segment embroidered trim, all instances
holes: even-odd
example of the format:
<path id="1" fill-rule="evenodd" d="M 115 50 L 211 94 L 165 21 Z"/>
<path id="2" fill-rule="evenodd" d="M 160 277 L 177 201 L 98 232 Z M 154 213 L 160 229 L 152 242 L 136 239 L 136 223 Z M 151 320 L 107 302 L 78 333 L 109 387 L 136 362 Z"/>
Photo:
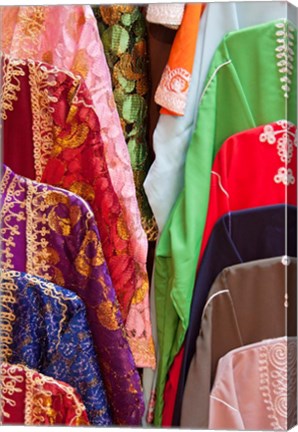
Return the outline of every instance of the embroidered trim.
<path id="1" fill-rule="evenodd" d="M 298 144 L 296 128 L 293 124 L 285 120 L 281 120 L 275 123 L 280 127 L 276 131 L 272 125 L 268 125 L 264 126 L 263 131 L 259 137 L 260 142 L 266 142 L 271 145 L 277 144 L 277 152 L 280 159 L 286 166 L 291 162 L 295 148 Z M 277 183 L 282 183 L 287 186 L 295 183 L 295 177 L 292 169 L 291 169 L 284 166 L 279 168 L 277 173 L 274 177 L 274 181 Z M 278 138 L 277 137 L 278 135 L 282 135 Z"/>
<path id="2" fill-rule="evenodd" d="M 160 83 L 156 91 L 155 96 L 155 102 L 160 105 L 168 109 L 179 114 L 183 115 L 186 106 L 187 94 L 190 85 L 191 75 L 188 71 L 183 68 L 178 68 L 172 69 L 167 65 L 164 70 L 162 76 Z"/>
<path id="3" fill-rule="evenodd" d="M 273 345 L 262 346 L 260 349 L 259 361 L 260 383 L 260 388 L 267 411 L 267 414 L 272 430 L 287 430 L 288 406 L 288 401 L 293 400 L 288 396 L 294 396 L 293 391 L 293 383 L 296 383 L 296 350 L 297 346 L 295 341 L 290 342 L 283 341 Z"/>
<path id="4" fill-rule="evenodd" d="M 289 93 L 291 90 L 290 84 L 291 86 L 292 81 L 290 77 L 293 73 L 294 64 L 294 59 L 295 53 L 293 49 L 294 45 L 294 28 L 286 21 L 284 22 L 280 22 L 275 25 L 277 29 L 276 34 L 277 39 L 276 56 L 278 60 L 277 65 L 279 73 L 282 75 L 280 79 L 281 83 L 281 89 L 283 90 L 285 99 L 289 97 Z"/>
<path id="5" fill-rule="evenodd" d="M 20 201 L 19 197 L 25 192 L 24 181 L 15 177 L 11 180 L 12 171 L 6 168 L 1 183 L 1 196 L 5 196 L 1 209 L 0 215 L 1 227 L 0 232 L 1 254 L 1 266 L 2 270 L 10 270 L 14 268 L 12 260 L 14 254 L 11 248 L 16 248 L 17 242 L 17 237 L 20 236 L 19 224 L 27 219 L 23 210 L 26 208 L 22 198 Z"/>
<path id="6" fill-rule="evenodd" d="M 1 109 L 1 116 L 2 120 L 7 120 L 7 111 L 13 111 L 13 102 L 17 100 L 17 92 L 19 92 L 21 88 L 20 81 L 18 77 L 26 75 L 22 68 L 26 63 L 22 60 L 9 59 L 6 55 L 1 55 L 3 63 L 2 74 L 2 83 L 0 99 Z"/>
<path id="7" fill-rule="evenodd" d="M 86 424 L 83 414 L 86 410 L 83 404 L 78 398 L 74 389 L 66 383 L 61 382 L 30 369 L 23 365 L 10 365 L 5 362 L 0 365 L 1 374 L 0 378 L 1 400 L 1 408 L 0 415 L 6 418 L 10 418 L 10 416 L 5 410 L 5 405 L 16 407 L 16 402 L 12 397 L 17 393 L 22 393 L 23 389 L 18 386 L 25 381 L 25 394 L 24 425 L 32 425 L 45 424 L 47 419 L 50 424 L 55 424 L 57 414 L 53 407 L 52 391 L 47 388 L 48 384 L 60 389 L 61 393 L 65 393 L 66 398 L 72 401 L 74 414 L 72 418 L 67 420 L 67 425 L 79 425 Z"/>
<path id="8" fill-rule="evenodd" d="M 50 70 L 40 63 L 29 60 L 27 62 L 29 70 L 29 82 L 31 90 L 32 125 L 34 152 L 34 164 L 36 176 L 36 181 L 40 181 L 44 170 L 50 156 L 54 141 L 53 128 L 53 123 L 52 114 L 54 110 L 50 105 L 51 102 L 57 102 L 57 99 L 49 94 L 49 89 L 57 84 L 54 78 L 55 76 Z M 51 74 L 51 79 L 48 78 Z"/>
<path id="9" fill-rule="evenodd" d="M 10 358 L 13 353 L 11 347 L 13 341 L 12 337 L 13 333 L 13 324 L 16 319 L 14 312 L 14 304 L 16 303 L 15 294 L 17 287 L 12 278 L 8 281 L 3 281 L 1 274 L 0 298 L 1 299 L 0 320 L 0 328 L 1 332 L 0 345 L 0 356 L 1 362 L 6 361 Z M 16 277 L 20 276 L 20 272 L 14 272 Z"/>
<path id="10" fill-rule="evenodd" d="M 27 256 L 26 271 L 31 274 L 35 274 L 51 281 L 51 277 L 48 272 L 50 267 L 50 255 L 48 251 L 49 241 L 48 243 L 47 236 L 51 233 L 47 223 L 47 219 L 46 210 L 48 206 L 43 194 L 46 194 L 47 190 L 47 186 L 42 186 L 42 192 L 39 193 L 36 185 L 28 179 L 27 182 L 28 189 L 27 187 L 26 211 L 27 219 L 26 230 Z"/>

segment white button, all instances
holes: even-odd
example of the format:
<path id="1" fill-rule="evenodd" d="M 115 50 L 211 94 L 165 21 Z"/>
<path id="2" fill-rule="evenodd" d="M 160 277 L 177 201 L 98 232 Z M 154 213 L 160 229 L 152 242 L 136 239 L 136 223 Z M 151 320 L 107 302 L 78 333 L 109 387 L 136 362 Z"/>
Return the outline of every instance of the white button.
<path id="1" fill-rule="evenodd" d="M 281 261 L 283 265 L 288 266 L 290 264 L 291 260 L 289 256 L 285 255 L 283 256 Z"/>

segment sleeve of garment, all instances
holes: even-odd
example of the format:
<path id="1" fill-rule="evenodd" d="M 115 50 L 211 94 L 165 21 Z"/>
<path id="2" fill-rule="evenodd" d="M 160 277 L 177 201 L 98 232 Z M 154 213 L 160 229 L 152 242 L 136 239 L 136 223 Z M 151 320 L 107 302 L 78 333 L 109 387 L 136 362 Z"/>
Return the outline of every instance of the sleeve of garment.
<path id="1" fill-rule="evenodd" d="M 208 428 L 212 430 L 216 429 L 223 430 L 245 430 L 242 418 L 239 410 L 230 405 L 229 402 L 223 399 L 219 399 L 217 396 L 211 395 L 210 398 L 209 424 Z"/>

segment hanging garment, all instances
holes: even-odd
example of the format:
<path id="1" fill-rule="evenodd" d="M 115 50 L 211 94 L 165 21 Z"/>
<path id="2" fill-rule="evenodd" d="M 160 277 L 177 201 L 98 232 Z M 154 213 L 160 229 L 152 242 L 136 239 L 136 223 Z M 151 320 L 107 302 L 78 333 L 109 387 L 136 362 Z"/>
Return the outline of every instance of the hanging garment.
<path id="1" fill-rule="evenodd" d="M 98 6 L 93 9 L 96 17 L 107 60 L 113 80 L 114 95 L 130 156 L 136 187 L 138 203 L 141 213 L 143 226 L 149 240 L 155 240 L 157 233 L 156 223 L 143 188 L 143 183 L 151 163 L 151 155 L 148 147 L 147 136 L 148 94 L 149 89 L 147 65 L 147 50 L 145 18 L 142 13 L 140 7 L 129 5 L 110 5 L 106 6 Z"/>
<path id="2" fill-rule="evenodd" d="M 201 19 L 197 37 L 193 68 L 184 116 L 177 117 L 161 114 L 154 135 L 154 143 L 155 159 L 149 171 L 144 184 L 145 191 L 157 222 L 160 232 L 162 231 L 172 208 L 183 187 L 184 179 L 184 167 L 186 154 L 196 121 L 198 104 L 211 61 L 217 47 L 226 33 L 234 30 L 261 23 L 265 20 L 271 20 L 288 15 L 288 9 L 290 5 L 283 2 L 274 2 L 269 9 L 267 2 L 255 2 L 253 8 L 250 2 L 233 2 L 223 3 L 216 2 L 206 4 Z"/>
<path id="3" fill-rule="evenodd" d="M 297 424 L 297 338 L 289 338 L 283 337 L 260 342 L 232 350 L 219 360 L 214 385 L 210 396 L 209 423 L 209 429 L 240 430 L 288 430 Z"/>
<path id="4" fill-rule="evenodd" d="M 296 290 L 296 275 L 297 267 L 295 258 L 279 257 L 243 263 L 224 269 L 218 276 L 212 286 L 204 310 L 201 323 L 201 330 L 196 342 L 196 350 L 188 374 L 183 400 L 181 422 L 182 427 L 208 428 L 209 406 L 209 397 L 215 377 L 216 369 L 219 359 L 233 349 L 269 338 L 280 337 L 286 335 L 295 336 L 297 323 Z"/>
<path id="5" fill-rule="evenodd" d="M 2 246 L 1 269 L 22 271 L 39 276 L 68 289 L 79 295 L 85 303 L 88 320 L 97 352 L 114 424 L 139 425 L 142 417 L 144 408 L 139 376 L 127 341 L 119 306 L 104 257 L 94 216 L 86 202 L 71 192 L 29 180 L 15 174 L 5 166 L 1 183 L 1 242 Z"/>
<path id="6" fill-rule="evenodd" d="M 200 19 L 204 9 L 204 4 L 200 3 L 194 4 L 186 4 L 181 25 L 174 40 L 168 62 L 164 70 L 158 87 L 155 94 L 155 102 L 162 107 L 161 113 L 171 115 L 184 115 L 189 87 L 191 81 L 195 50 Z"/>
<path id="7" fill-rule="evenodd" d="M 53 425 L 84 426 L 89 425 L 86 409 L 82 403 L 79 394 L 69 385 L 42 374 L 21 364 L 13 365 L 5 362 L 1 362 L 0 369 L 1 373 L 0 377 L 1 389 L 1 424 L 5 425 L 18 424 L 30 426 L 35 425 Z"/>
<path id="8" fill-rule="evenodd" d="M 27 60 L 16 60 L 5 56 L 4 63 L 2 115 L 4 134 L 4 161 L 17 172 L 25 171 L 30 178 L 69 190 L 79 195 L 89 203 L 94 213 L 101 237 L 104 254 L 121 309 L 134 357 L 138 367 L 155 367 L 154 347 L 152 341 L 149 307 L 149 286 L 146 268 L 146 260 L 147 246 L 144 250 L 142 243 L 138 243 L 139 235 L 136 231 L 136 237 L 131 237 L 117 196 L 112 186 L 105 158 L 105 152 L 100 132 L 98 119 L 93 109 L 89 93 L 84 83 L 79 77 L 45 64 Z"/>
<path id="9" fill-rule="evenodd" d="M 182 344 L 188 326 L 191 300 L 208 202 L 211 167 L 216 153 L 227 138 L 235 133 L 284 118 L 294 123 L 296 119 L 296 81 L 295 77 L 296 59 L 296 34 L 291 24 L 284 20 L 278 20 L 264 24 L 229 33 L 220 45 L 213 59 L 208 76 L 206 85 L 201 98 L 198 119 L 186 158 L 184 187 L 173 209 L 161 236 L 156 250 L 155 271 L 155 283 L 160 355 L 156 416 L 156 424 L 160 424 L 163 404 L 162 399 L 167 372 Z M 284 68 L 285 55 L 288 60 L 288 75 L 293 74 L 291 83 L 283 83 L 288 78 Z M 289 44 L 289 53 L 287 49 L 287 40 Z"/>
<path id="10" fill-rule="evenodd" d="M 146 20 L 151 23 L 158 24 L 174 29 L 177 29 L 181 25 L 184 13 L 185 7 L 184 3 L 177 4 L 173 3 L 168 4 L 164 3 L 155 3 L 157 4 L 151 3 L 153 4 L 148 4 L 146 12 Z"/>
<path id="11" fill-rule="evenodd" d="M 297 144 L 296 127 L 284 119 L 273 123 L 236 134 L 224 142 L 217 154 L 211 170 L 210 191 L 209 201 L 200 255 L 202 257 L 215 223 L 223 215 L 232 211 L 268 205 L 288 203 L 286 204 L 297 205 L 296 188 Z"/>
<path id="12" fill-rule="evenodd" d="M 1 33 L 2 43 L 1 48 L 3 52 L 9 54 L 15 58 L 29 59 L 46 62 L 59 68 L 69 70 L 76 76 L 81 76 L 85 81 L 92 98 L 92 104 L 100 122 L 100 132 L 103 143 L 104 152 L 112 184 L 120 203 L 126 224 L 133 242 L 131 253 L 136 254 L 141 262 L 146 262 L 147 248 L 147 241 L 142 226 L 136 197 L 136 193 L 130 159 L 121 126 L 112 91 L 111 79 L 101 40 L 99 36 L 96 21 L 90 6 L 70 5 L 72 6 L 42 6 L 4 7 L 0 9 L 0 17 L 2 14 Z M 30 178 L 34 178 L 24 171 L 24 159 L 21 159 L 20 170 L 18 170 L 8 162 L 6 163 L 19 174 Z M 43 149 L 48 143 L 43 140 Z"/>
<path id="13" fill-rule="evenodd" d="M 94 425 L 108 425 L 112 424 L 103 383 L 94 348 L 91 334 L 87 323 L 85 307 L 80 298 L 72 292 L 37 277 L 15 271 L 3 272 L 1 276 L 1 349 L 2 360 L 14 364 L 21 363 L 48 376 L 71 385 L 81 396 L 86 407 L 90 423 Z M 19 415 L 23 417 L 24 412 L 20 411 Z"/>
<path id="14" fill-rule="evenodd" d="M 202 313 L 212 284 L 219 273 L 226 267 L 250 261 L 268 258 L 285 254 L 296 257 L 297 246 L 295 241 L 297 233 L 296 225 L 297 219 L 297 211 L 295 206 L 278 205 L 262 207 L 234 212 L 224 215 L 215 225 L 206 248 L 197 277 L 191 307 L 190 322 L 184 345 L 185 350 L 178 380 L 179 384 L 175 407 L 175 414 L 174 419 L 176 423 L 180 424 L 181 409 L 185 383 L 191 360 L 195 352 L 196 342 L 200 330 Z"/>
<path id="15" fill-rule="evenodd" d="M 200 255 L 202 257 L 214 225 L 221 216 L 232 211 L 261 206 L 286 203 L 296 206 L 296 180 L 297 150 L 296 127 L 284 120 L 239 133 L 227 139 L 216 155 L 211 174 L 210 196 Z M 176 370 L 170 380 L 169 389 L 165 395 L 165 401 L 169 396 L 169 390 L 177 389 L 183 356 L 180 354 L 178 359 L 175 358 L 173 366 Z M 178 418 L 180 408 L 176 407 L 174 418 Z M 171 401 L 171 407 L 175 406 Z"/>

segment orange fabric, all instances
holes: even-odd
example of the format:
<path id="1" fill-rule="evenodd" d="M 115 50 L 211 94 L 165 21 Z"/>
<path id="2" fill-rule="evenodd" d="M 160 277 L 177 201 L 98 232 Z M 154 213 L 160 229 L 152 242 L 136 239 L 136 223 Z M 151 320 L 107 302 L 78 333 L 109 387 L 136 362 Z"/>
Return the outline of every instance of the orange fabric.
<path id="1" fill-rule="evenodd" d="M 165 68 L 160 82 L 155 95 L 155 102 L 162 107 L 161 114 L 174 115 L 184 115 L 186 105 L 187 95 L 190 83 L 195 53 L 196 44 L 200 21 L 205 5 L 204 3 L 198 3 L 194 4 L 187 4 L 185 10 L 182 22 L 174 40 L 168 62 Z"/>

